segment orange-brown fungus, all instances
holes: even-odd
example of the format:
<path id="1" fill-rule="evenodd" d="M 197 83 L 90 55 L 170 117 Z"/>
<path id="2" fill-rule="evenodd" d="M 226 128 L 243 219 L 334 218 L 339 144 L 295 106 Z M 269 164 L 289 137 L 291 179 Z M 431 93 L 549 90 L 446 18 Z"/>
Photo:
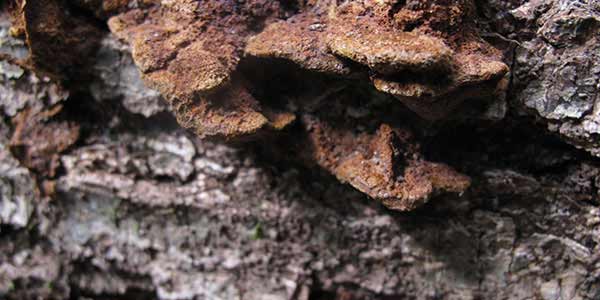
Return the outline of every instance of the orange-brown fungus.
<path id="1" fill-rule="evenodd" d="M 340 73 L 344 69 L 332 55 L 353 61 L 370 69 L 370 76 L 376 89 L 395 96 L 408 107 L 424 118 L 434 120 L 444 118 L 465 100 L 489 97 L 497 91 L 496 87 L 509 69 L 502 61 L 501 52 L 489 45 L 478 36 L 473 23 L 474 1 L 421 0 L 415 1 L 364 0 L 360 1 L 347 1 L 340 5 L 332 4 L 325 9 L 320 6 L 289 19 L 272 24 L 250 42 L 245 51 L 251 56 L 286 58 L 307 69 L 317 69 L 323 66 L 319 71 L 329 73 Z"/>
<path id="2" fill-rule="evenodd" d="M 455 171 L 447 165 L 429 162 L 423 159 L 410 132 L 404 129 L 394 128 L 382 123 L 375 133 L 353 133 L 352 130 L 334 128 L 314 117 L 306 116 L 305 121 L 308 132 L 313 157 L 319 165 L 336 175 L 340 181 L 347 182 L 357 189 L 375 199 L 380 201 L 389 208 L 396 210 L 411 210 L 426 202 L 430 197 L 441 192 L 454 192 L 459 193 L 467 189 L 471 183 L 469 178 Z"/>
<path id="3" fill-rule="evenodd" d="M 229 139 L 244 137 L 268 129 L 282 129 L 295 118 L 285 113 L 276 113 L 264 107 L 251 95 L 243 79 L 231 80 L 241 58 L 243 47 L 249 36 L 253 34 L 259 20 L 264 22 L 283 15 L 283 10 L 277 1 L 249 1 L 244 4 L 239 4 L 234 1 L 170 1 L 143 9 L 135 9 L 110 19 L 109 24 L 111 31 L 131 45 L 133 58 L 142 73 L 143 78 L 147 85 L 159 91 L 171 104 L 182 126 L 195 130 L 198 135 L 205 137 L 218 137 Z"/>
<path id="4" fill-rule="evenodd" d="M 83 64 L 100 30 L 81 18 L 107 19 L 111 32 L 130 46 L 133 59 L 146 85 L 160 92 L 169 103 L 180 124 L 201 136 L 231 140 L 246 139 L 291 128 L 284 135 L 306 148 L 303 154 L 340 179 L 392 209 L 410 210 L 427 201 L 433 195 L 444 192 L 461 193 L 469 186 L 470 180 L 447 165 L 426 161 L 410 128 L 409 119 L 394 114 L 407 108 L 424 119 L 437 120 L 450 116 L 465 100 L 485 103 L 505 88 L 508 68 L 502 61 L 502 53 L 480 38 L 477 26 L 474 0 L 372 0 L 350 1 L 320 0 L 203 0 L 142 0 L 95 0 L 49 1 L 17 0 L 13 9 L 15 34 L 24 34 L 30 49 L 34 70 L 72 78 L 79 64 Z M 399 100 L 402 104 L 392 101 L 373 109 L 381 98 Z M 73 7 L 88 13 L 68 14 Z M 337 92 L 350 96 L 352 105 Z M 361 96 L 355 95 L 358 90 L 367 91 Z"/>
<path id="5" fill-rule="evenodd" d="M 80 16 L 69 14 L 66 6 L 63 1 L 53 0 L 15 0 L 10 4 L 13 25 L 10 32 L 14 35 L 21 36 L 25 39 L 29 49 L 30 57 L 23 64 L 42 74 L 58 80 L 63 80 L 70 76 L 76 76 L 82 72 L 80 70 L 92 52 L 96 50 L 95 46 L 100 36 L 100 31 Z"/>

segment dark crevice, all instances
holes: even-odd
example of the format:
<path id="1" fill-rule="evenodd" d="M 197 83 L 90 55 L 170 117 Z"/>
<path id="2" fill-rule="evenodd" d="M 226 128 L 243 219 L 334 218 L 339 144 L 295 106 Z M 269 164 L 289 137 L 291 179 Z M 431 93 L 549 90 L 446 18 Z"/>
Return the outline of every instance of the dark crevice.
<path id="1" fill-rule="evenodd" d="M 95 300 L 148 300 L 159 299 L 155 292 L 134 288 L 129 288 L 123 293 L 105 293 L 97 294 L 87 291 L 79 289 L 77 286 L 71 286 L 71 291 L 70 300 L 90 299 Z"/>
<path id="2" fill-rule="evenodd" d="M 98 300 L 147 300 L 158 299 L 155 290 L 147 290 L 145 286 L 151 286 L 151 280 L 148 276 L 128 273 L 120 270 L 113 270 L 105 271 L 97 269 L 90 261 L 85 259 L 81 260 L 76 260 L 72 262 L 73 269 L 69 276 L 69 280 L 70 294 L 69 299 L 74 300 L 80 299 L 83 297 Z M 111 280 L 115 280 L 119 279 L 130 282 L 128 288 L 124 293 L 100 292 L 98 293 L 81 287 L 78 283 L 79 276 L 85 277 L 95 273 L 104 274 L 110 274 Z"/>
<path id="3" fill-rule="evenodd" d="M 109 32 L 108 24 L 107 24 L 106 20 L 102 20 L 95 16 L 93 12 L 78 5 L 77 5 L 71 1 L 64 1 L 65 5 L 67 9 L 67 13 L 71 17 L 84 19 L 87 24 L 91 24 L 95 27 L 102 32 L 107 33 Z"/>
<path id="4" fill-rule="evenodd" d="M 394 17 L 406 4 L 407 0 L 397 0 L 392 6 L 388 12 L 388 16 L 393 22 Z"/>

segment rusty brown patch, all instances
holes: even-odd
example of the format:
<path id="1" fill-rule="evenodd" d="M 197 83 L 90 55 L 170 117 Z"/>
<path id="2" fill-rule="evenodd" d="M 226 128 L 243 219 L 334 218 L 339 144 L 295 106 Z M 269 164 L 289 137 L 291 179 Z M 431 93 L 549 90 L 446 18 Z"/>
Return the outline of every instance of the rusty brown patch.
<path id="1" fill-rule="evenodd" d="M 290 60 L 303 68 L 310 70 L 341 75 L 349 75 L 352 71 L 339 58 L 328 52 L 326 43 L 322 36 L 328 25 L 323 23 L 320 16 L 308 13 L 295 16 L 285 21 L 277 22 L 269 26 L 262 32 L 258 35 L 250 39 L 244 51 L 249 55 L 261 58 L 274 58 Z"/>
<path id="2" fill-rule="evenodd" d="M 147 85 L 161 92 L 172 106 L 179 122 L 183 127 L 190 128 L 203 137 L 219 137 L 227 139 L 240 138 L 255 134 L 264 129 L 281 129 L 293 121 L 295 117 L 289 113 L 276 113 L 271 109 L 265 108 L 250 94 L 241 75 L 236 75 L 238 79 L 231 80 L 241 58 L 243 46 L 248 38 L 261 24 L 282 14 L 282 9 L 277 1 L 248 1 L 244 4 L 233 1 L 181 1 L 142 9 L 136 9 L 109 19 L 109 28 L 120 38 L 130 43 L 134 60 L 142 73 L 143 78 Z"/>
<path id="3" fill-rule="evenodd" d="M 319 165 L 333 174 L 342 182 L 346 182 L 372 198 L 381 202 L 390 209 L 404 211 L 411 210 L 425 203 L 434 195 L 447 192 L 460 193 L 465 191 L 470 185 L 470 179 L 444 164 L 426 161 L 420 152 L 419 147 L 408 129 L 394 128 L 382 123 L 374 133 L 367 132 L 355 133 L 351 130 L 335 128 L 329 124 L 312 115 L 306 115 L 303 120 L 309 134 L 311 156 Z"/>
<path id="4" fill-rule="evenodd" d="M 54 120 L 54 118 L 62 109 L 62 105 L 58 105 L 51 109 L 43 111 L 35 111 L 31 109 L 25 109 L 18 114 L 13 120 L 15 129 L 10 141 L 10 146 L 12 150 L 25 166 L 35 171 L 40 175 L 47 178 L 51 178 L 56 175 L 56 171 L 59 166 L 59 154 L 66 150 L 78 140 L 80 131 L 79 125 L 71 122 Z"/>
<path id="5" fill-rule="evenodd" d="M 473 23 L 474 10 L 472 1 L 406 1 L 402 6 L 395 1 L 351 1 L 338 5 L 333 3 L 325 9 L 321 6 L 288 20 L 272 24 L 250 42 L 245 51 L 251 56 L 268 57 L 288 59 L 305 68 L 326 73 L 348 74 L 342 62 L 331 55 L 350 60 L 369 68 L 374 87 L 378 90 L 395 96 L 408 107 L 424 118 L 434 120 L 445 118 L 464 100 L 479 99 L 493 96 L 501 79 L 509 69 L 502 61 L 501 53 L 480 38 Z"/>
<path id="6" fill-rule="evenodd" d="M 227 140 L 258 136 L 262 131 L 283 129 L 300 115 L 309 135 L 311 159 L 344 181 L 395 210 L 410 210 L 425 202 L 433 195 L 443 192 L 463 192 L 469 185 L 469 179 L 445 165 L 426 161 L 421 155 L 416 142 L 405 129 L 394 128 L 381 122 L 378 130 L 358 133 L 351 126 L 339 126 L 333 118 L 345 118 L 341 113 L 312 115 L 311 109 L 328 98 L 322 94 L 305 101 L 296 101 L 292 112 L 271 108 L 268 103 L 286 103 L 284 99 L 259 100 L 250 91 L 258 88 L 251 78 L 244 78 L 237 65 L 246 57 L 289 61 L 303 69 L 349 79 L 368 78 L 378 90 L 395 96 L 415 112 L 428 119 L 442 119 L 464 100 L 488 96 L 494 92 L 507 67 L 501 61 L 500 53 L 479 38 L 469 18 L 472 14 L 472 1 L 406 1 L 403 7 L 392 1 L 367 0 L 339 3 L 335 1 L 299 1 L 294 15 L 288 18 L 289 12 L 277 1 L 174 1 L 131 10 L 110 19 L 109 26 L 112 32 L 131 45 L 133 57 L 147 85 L 160 91 L 170 103 L 179 123 L 202 137 L 216 137 Z"/>
<path id="7" fill-rule="evenodd" d="M 169 103 L 179 123 L 202 137 L 238 140 L 284 129 L 298 118 L 308 133 L 309 158 L 342 180 L 394 210 L 410 210 L 424 203 L 434 195 L 446 192 L 461 193 L 470 185 L 470 179 L 446 165 L 427 161 L 422 155 L 415 137 L 389 114 L 396 109 L 363 112 L 371 108 L 353 106 L 332 96 L 341 88 L 326 87 L 328 81 L 336 81 L 342 87 L 364 79 L 377 90 L 395 97 L 424 119 L 444 119 L 466 100 L 481 100 L 502 92 L 504 75 L 508 70 L 499 51 L 481 39 L 474 24 L 474 0 L 447 1 L 443 0 L 410 1 L 373 0 L 357 1 L 269 1 L 265 0 L 179 1 L 76 0 L 70 3 L 104 18 L 119 13 L 108 20 L 109 28 L 116 36 L 130 45 L 133 58 L 148 86 L 159 91 Z M 20 0 L 14 28 L 25 33 L 36 69 L 56 74 L 72 74 L 93 43 L 84 39 L 93 38 L 94 27 L 77 16 L 67 18 L 68 8 L 63 2 Z M 63 151 L 78 138 L 78 126 L 65 122 L 46 122 L 48 112 L 35 113 L 26 111 L 15 120 L 17 127 L 12 143 L 30 167 L 54 176 L 56 153 Z M 294 99 L 268 91 L 273 83 L 289 84 L 284 80 L 269 80 L 264 64 L 282 61 L 288 61 L 310 73 L 309 82 L 272 90 L 281 91 L 291 88 Z M 252 78 L 251 68 L 265 69 L 254 72 L 262 78 Z M 293 75 L 294 80 L 304 80 L 304 76 Z"/>
<path id="8" fill-rule="evenodd" d="M 15 0 L 9 8 L 13 17 L 13 26 L 11 32 L 15 35 L 24 37 L 30 51 L 30 56 L 27 64 L 37 72 L 51 77 L 57 80 L 61 80 L 82 74 L 82 68 L 92 52 L 96 50 L 96 45 L 100 35 L 99 30 L 87 20 L 69 11 L 68 7 L 63 1 L 55 0 Z"/>

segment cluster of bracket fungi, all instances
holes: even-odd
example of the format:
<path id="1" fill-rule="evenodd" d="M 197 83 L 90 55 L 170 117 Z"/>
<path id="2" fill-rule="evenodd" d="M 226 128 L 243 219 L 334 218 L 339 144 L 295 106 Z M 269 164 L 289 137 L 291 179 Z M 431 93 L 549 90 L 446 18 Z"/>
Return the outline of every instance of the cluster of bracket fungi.
<path id="1" fill-rule="evenodd" d="M 398 106 L 408 108 L 423 119 L 438 120 L 448 117 L 465 101 L 483 101 L 502 92 L 508 67 L 502 62 L 502 53 L 481 38 L 475 25 L 475 5 L 473 0 L 364 0 L 350 1 L 322 0 L 277 1 L 259 0 L 174 0 L 120 1 L 73 1 L 107 21 L 111 32 L 131 47 L 132 56 L 147 86 L 160 92 L 169 104 L 179 123 L 202 137 L 231 141 L 258 138 L 278 132 L 282 135 L 291 127 L 302 130 L 294 138 L 303 149 L 302 154 L 343 181 L 394 210 L 412 210 L 434 195 L 442 192 L 461 193 L 470 186 L 470 179 L 444 164 L 426 161 L 410 128 L 389 114 Z M 375 112 L 366 107 L 375 93 L 398 101 L 387 102 Z M 38 2 L 32 6 L 52 7 L 51 1 L 22 1 L 20 9 L 26 13 L 27 2 Z M 63 37 L 65 47 L 73 43 L 85 48 L 85 42 Z M 25 30 L 29 38 L 36 33 L 34 27 Z M 355 93 L 359 86 L 372 94 Z M 291 66 L 282 70 L 277 65 Z M 24 17 L 25 28 L 30 20 Z M 59 21 L 61 16 L 49 16 Z M 310 75 L 293 77 L 298 73 Z"/>

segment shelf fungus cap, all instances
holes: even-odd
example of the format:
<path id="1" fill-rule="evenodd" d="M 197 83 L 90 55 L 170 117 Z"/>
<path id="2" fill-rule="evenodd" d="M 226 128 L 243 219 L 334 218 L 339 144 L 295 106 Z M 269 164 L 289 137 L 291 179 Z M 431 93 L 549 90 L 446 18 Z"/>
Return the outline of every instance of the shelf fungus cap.
<path id="1" fill-rule="evenodd" d="M 147 70 L 143 78 L 144 78 L 148 86 L 159 91 L 164 95 L 169 95 L 184 98 L 192 98 L 196 94 L 201 95 L 215 90 L 225 85 L 230 80 L 230 72 L 215 55 L 203 49 L 200 43 L 194 43 L 176 52 L 178 53 L 166 62 L 164 67 L 156 69 Z M 149 57 L 145 47 L 136 47 L 138 43 L 134 43 L 133 57 L 135 62 L 144 65 L 160 64 L 161 56 Z"/>
<path id="2" fill-rule="evenodd" d="M 364 65 L 381 74 L 393 74 L 404 70 L 421 71 L 446 70 L 450 67 L 453 51 L 439 38 L 408 32 L 394 32 L 389 30 L 353 24 L 349 26 L 340 27 L 328 36 L 328 46 L 332 53 Z"/>
<path id="3" fill-rule="evenodd" d="M 470 185 L 470 179 L 447 165 L 426 161 L 419 152 L 417 147 L 407 131 L 393 128 L 387 124 L 383 124 L 372 134 L 367 133 L 355 134 L 348 130 L 342 130 L 333 128 L 325 122 L 311 116 L 305 116 L 304 121 L 308 130 L 313 151 L 313 157 L 319 165 L 333 173 L 340 181 L 348 183 L 358 190 L 372 198 L 379 201 L 390 209 L 404 211 L 412 210 L 425 203 L 434 195 L 445 193 L 463 193 Z"/>
<path id="4" fill-rule="evenodd" d="M 365 78 L 367 74 L 376 90 L 394 96 L 407 107 L 425 119 L 437 120 L 446 118 L 466 100 L 488 101 L 500 93 L 501 80 L 510 68 L 502 61 L 502 53 L 479 37 L 472 21 L 473 5 L 469 0 L 449 3 L 442 1 L 424 1 L 418 5 L 406 5 L 397 10 L 392 1 L 373 1 L 367 0 L 333 4 L 327 14 L 319 11 L 318 6 L 312 11 L 302 12 L 286 20 L 273 23 L 256 36 L 251 38 L 245 49 L 246 54 L 254 57 L 282 59 L 288 60 L 305 69 L 325 73 L 349 77 Z M 448 15 L 442 13 L 444 6 L 453 12 Z M 432 15 L 431 11 L 441 12 Z"/>
<path id="5" fill-rule="evenodd" d="M 148 87 L 158 90 L 169 103 L 180 125 L 192 130 L 202 137 L 230 140 L 247 139 L 266 131 L 283 129 L 295 120 L 294 114 L 265 107 L 248 91 L 248 83 L 236 70 L 249 30 L 245 27 L 252 22 L 239 15 L 234 14 L 229 18 L 207 13 L 211 10 L 228 10 L 230 4 L 209 1 L 202 4 L 202 10 L 195 4 L 176 3 L 178 5 L 163 4 L 142 9 L 135 9 L 109 19 L 109 27 L 118 37 L 128 42 L 132 49 L 132 56 L 141 73 L 142 78 Z"/>
<path id="6" fill-rule="evenodd" d="M 198 136 L 206 138 L 217 138 L 229 140 L 248 138 L 262 131 L 271 130 L 280 130 L 295 121 L 295 114 L 262 108 L 260 104 L 240 82 L 234 82 L 233 84 L 217 92 L 199 98 L 193 101 L 185 101 L 178 99 L 173 99 L 172 104 L 173 110 L 181 127 L 192 129 Z"/>
<path id="7" fill-rule="evenodd" d="M 340 59 L 329 52 L 323 36 L 323 32 L 328 26 L 313 15 L 298 15 L 288 20 L 276 22 L 268 26 L 259 34 L 249 39 L 248 43 L 245 49 L 246 54 L 252 56 L 262 58 L 272 58 L 289 60 L 303 68 L 309 70 L 340 75 L 347 75 L 351 73 L 350 68 Z"/>

